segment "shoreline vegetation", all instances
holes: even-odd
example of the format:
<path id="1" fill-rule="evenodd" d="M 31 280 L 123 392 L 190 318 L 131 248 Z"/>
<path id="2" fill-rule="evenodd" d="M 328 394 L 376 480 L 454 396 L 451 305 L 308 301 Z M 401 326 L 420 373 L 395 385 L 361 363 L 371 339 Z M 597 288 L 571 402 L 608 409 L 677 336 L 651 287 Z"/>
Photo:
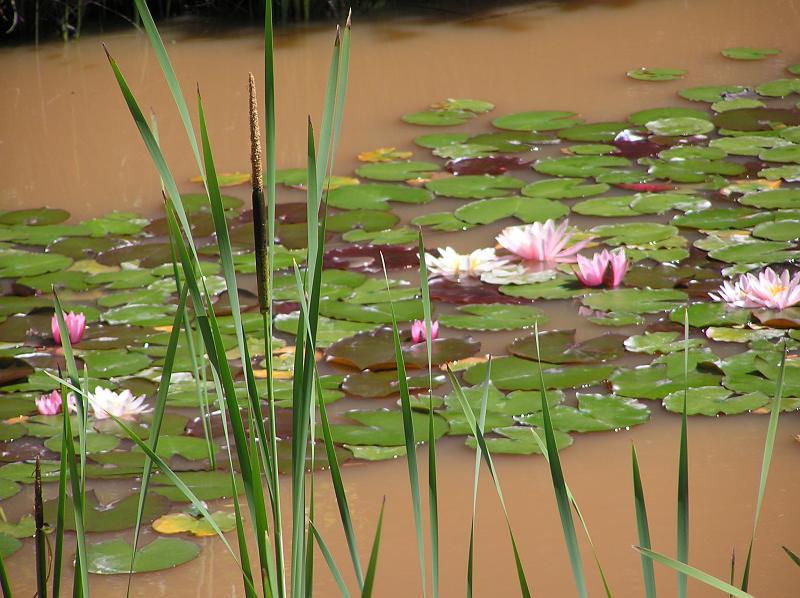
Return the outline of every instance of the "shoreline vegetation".
<path id="1" fill-rule="evenodd" d="M 58 39 L 65 41 L 75 40 L 86 34 L 130 28 L 144 29 L 134 4 L 128 0 L 0 0 L 0 46 L 43 42 Z M 353 15 L 391 19 L 395 15 L 448 18 L 458 18 L 501 7 L 520 4 L 519 0 L 462 1 L 448 0 L 272 0 L 272 17 L 277 26 L 315 22 L 341 22 L 352 8 Z M 148 0 L 147 4 L 158 25 L 190 21 L 202 27 L 259 26 L 264 20 L 265 3 L 248 0 Z"/>

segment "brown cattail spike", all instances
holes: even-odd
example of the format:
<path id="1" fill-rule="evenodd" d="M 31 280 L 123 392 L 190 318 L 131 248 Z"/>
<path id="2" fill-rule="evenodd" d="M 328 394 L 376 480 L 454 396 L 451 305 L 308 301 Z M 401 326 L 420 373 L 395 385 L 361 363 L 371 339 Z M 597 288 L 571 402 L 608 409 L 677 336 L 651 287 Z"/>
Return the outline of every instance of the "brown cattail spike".
<path id="1" fill-rule="evenodd" d="M 251 166 L 252 186 L 254 190 L 262 187 L 263 163 L 261 145 L 261 140 L 255 79 L 251 72 L 249 75 L 249 107 L 250 129 L 251 153 Z"/>

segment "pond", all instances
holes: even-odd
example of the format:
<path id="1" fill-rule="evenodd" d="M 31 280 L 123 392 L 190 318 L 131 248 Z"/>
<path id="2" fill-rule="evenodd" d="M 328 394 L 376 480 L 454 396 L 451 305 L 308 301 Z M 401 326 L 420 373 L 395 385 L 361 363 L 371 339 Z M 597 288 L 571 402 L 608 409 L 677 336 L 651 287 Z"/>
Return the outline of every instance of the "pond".
<path id="1" fill-rule="evenodd" d="M 565 448 L 559 455 L 611 587 L 616 595 L 643 595 L 631 477 L 631 444 L 636 444 L 645 489 L 654 549 L 674 556 L 681 397 L 668 394 L 683 387 L 682 306 L 688 299 L 711 306 L 691 313 L 693 387 L 727 386 L 690 405 L 708 414 L 689 417 L 690 564 L 723 579 L 728 579 L 732 550 L 741 573 L 751 531 L 777 368 L 773 329 L 757 327 L 764 322 L 796 329 L 788 335 L 792 355 L 797 354 L 798 320 L 792 309 L 778 317 L 727 311 L 707 297 L 727 277 L 756 266 L 792 260 L 799 233 L 796 36 L 800 29 L 800 3 L 777 0 L 520 3 L 468 15 L 380 19 L 354 23 L 347 106 L 333 174 L 356 178 L 331 193 L 331 248 L 355 243 L 393 245 L 384 251 L 399 263 L 416 264 L 416 224 L 423 225 L 425 249 L 452 247 L 461 254 L 492 246 L 504 228 L 568 215 L 578 238 L 625 248 L 632 262 L 623 288 L 586 291 L 567 267 L 527 273 L 529 280 L 430 282 L 442 338 L 454 340 L 443 362 L 493 354 L 494 385 L 488 428 L 520 428 L 541 423 L 536 394 L 517 395 L 521 408 L 501 404 L 505 394 L 539 388 L 531 373 L 533 318 L 543 330 L 543 355 L 554 405 L 564 389 L 565 402 L 553 411 Z M 66 306 L 83 305 L 89 321 L 86 340 L 76 346 L 92 377 L 121 384 L 153 400 L 175 299 L 169 250 L 151 239 L 164 238 L 163 201 L 158 178 L 103 53 L 101 41 L 109 47 L 143 108 L 153 108 L 160 142 L 183 194 L 203 193 L 181 123 L 146 36 L 130 30 L 66 43 L 0 50 L 0 348 L 36 367 L 54 369 L 62 361 L 51 337 L 48 289 L 53 281 L 69 287 L 61 291 Z M 399 411 L 381 359 L 390 350 L 391 332 L 369 334 L 387 321 L 385 305 L 374 313 L 382 277 L 356 263 L 328 261 L 324 267 L 351 265 L 351 274 L 334 274 L 327 281 L 331 298 L 322 312 L 330 326 L 322 371 L 339 444 L 368 446 L 355 456 L 381 455 L 371 435 L 366 442 L 343 415 L 350 409 Z M 248 173 L 247 72 L 263 90 L 263 33 L 243 28 L 223 32 L 190 23 L 161 29 L 187 99 L 199 82 L 219 173 Z M 330 24 L 281 29 L 276 38 L 278 185 L 284 258 L 302 260 L 306 216 L 290 205 L 305 200 L 306 116 L 319 123 L 333 38 Z M 420 595 L 420 574 L 405 457 L 372 461 L 355 457 L 342 447 L 341 465 L 359 545 L 365 563 L 382 500 L 387 499 L 375 592 L 378 596 Z M 501 455 L 535 450 L 493 434 L 494 458 L 521 558 L 535 596 L 562 596 L 575 592 L 550 478 L 542 455 Z M 786 410 L 781 416 L 754 555 L 750 591 L 754 596 L 792 596 L 800 571 L 780 548 L 800 550 L 800 395 L 796 374 L 787 375 Z M 469 433 L 452 395 L 440 421 L 451 432 L 436 443 L 443 597 L 465 594 L 475 452 L 464 444 Z M 199 556 L 172 570 L 135 574 L 130 594 L 135 596 L 244 596 L 241 575 L 219 538 L 183 536 L 200 546 Z M 502 509 L 487 471 L 479 482 L 475 533 L 475 595 L 515 595 L 519 589 Z M 355 587 L 329 471 L 315 473 L 315 521 L 351 587 Z M 4 424 L 3 462 L 59 456 L 40 439 L 60 433 L 53 420 L 20 419 Z M 173 466 L 194 470 L 205 456 L 184 438 L 182 417 L 198 416 L 193 384 L 172 398 Z M 410 321 L 420 317 L 415 267 L 390 271 L 407 347 Z M 16 593 L 35 593 L 32 539 L 4 561 Z M 250 204 L 247 183 L 225 187 L 235 243 L 245 250 L 252 238 L 247 217 L 237 206 Z M 33 270 L 10 246 L 91 260 L 64 277 L 61 271 L 74 262 Z M 41 372 L 25 383 L 0 377 L 0 401 L 28 401 L 50 387 Z M 90 480 L 100 506 L 129 496 L 139 483 L 132 477 Z M 11 523 L 33 511 L 30 483 L 0 504 Z M 94 595 L 122 595 L 127 575 L 90 575 Z M 283 282 L 285 311 L 275 336 L 291 345 L 293 276 Z M 314 595 L 335 595 L 338 591 L 321 555 L 317 555 Z M 588 542 L 580 535 L 590 595 L 603 592 Z M 753 61 L 723 57 L 727 47 L 779 48 Z M 622 396 L 608 415 L 574 392 Z M 461 361 L 465 386 L 481 385 L 486 363 Z M 683 69 L 655 81 L 625 76 L 642 68 Z M 661 593 L 676 591 L 676 576 L 670 569 L 655 566 Z M 245 288 L 254 290 L 252 253 L 236 264 Z M 199 204 L 194 223 L 197 237 L 210 238 L 210 219 Z M 89 536 L 91 543 L 131 536 L 101 526 Z M 128 323 L 147 329 L 133 339 L 107 342 Z M 481 101 L 427 112 L 428 106 L 454 97 Z M 414 154 L 395 156 L 397 163 L 375 162 L 377 147 Z M 38 288 L 45 299 L 25 299 L 24 309 L 8 298 Z M 688 582 L 692 596 L 719 595 L 695 581 Z M 418 448 L 424 496 L 428 446 Z M 210 510 L 232 511 L 232 500 L 210 500 Z M 149 239 L 149 253 L 118 238 Z M 48 206 L 30 218 L 3 213 Z M 460 121 L 452 126 L 425 126 L 412 121 Z M 760 366 L 734 357 L 749 348 Z M 56 484 L 44 484 L 45 501 L 57 495 Z M 160 535 L 146 524 L 142 544 Z M 57 226 L 89 222 L 78 233 Z M 208 284 L 224 284 L 212 265 Z M 747 112 L 760 104 L 786 111 Z M 186 506 L 163 501 L 163 509 L 178 512 Z M 451 395 L 446 383 L 434 390 L 436 396 Z M 757 333 L 735 326 L 751 320 Z M 124 452 L 105 445 L 98 455 Z M 107 218 L 113 210 L 138 215 Z M 290 371 L 285 352 L 277 367 Z M 287 497 L 291 479 L 280 478 Z M 668 106 L 678 111 L 641 112 Z"/>

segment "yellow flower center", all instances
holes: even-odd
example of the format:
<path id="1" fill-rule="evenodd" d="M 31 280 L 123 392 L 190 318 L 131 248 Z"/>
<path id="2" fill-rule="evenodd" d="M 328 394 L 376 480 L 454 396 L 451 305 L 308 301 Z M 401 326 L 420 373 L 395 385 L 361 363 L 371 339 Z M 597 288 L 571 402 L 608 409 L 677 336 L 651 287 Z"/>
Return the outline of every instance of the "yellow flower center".
<path id="1" fill-rule="evenodd" d="M 788 287 L 778 284 L 773 285 L 769 285 L 768 288 L 769 293 L 774 297 L 781 293 L 786 291 Z"/>

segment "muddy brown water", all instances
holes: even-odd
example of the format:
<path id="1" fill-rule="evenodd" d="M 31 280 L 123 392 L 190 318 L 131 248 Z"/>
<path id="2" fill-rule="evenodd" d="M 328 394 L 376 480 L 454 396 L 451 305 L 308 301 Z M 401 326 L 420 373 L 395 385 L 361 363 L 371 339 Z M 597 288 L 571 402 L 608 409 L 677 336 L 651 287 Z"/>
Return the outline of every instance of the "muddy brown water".
<path id="1" fill-rule="evenodd" d="M 677 89 L 693 85 L 761 82 L 783 76 L 785 65 L 799 61 L 800 2 L 787 0 L 648 1 L 520 5 L 447 20 L 403 19 L 355 24 L 350 88 L 336 173 L 349 174 L 359 151 L 390 145 L 413 150 L 412 137 L 425 131 L 401 123 L 397 116 L 447 97 L 475 97 L 496 102 L 496 114 L 531 109 L 577 110 L 588 120 L 617 120 L 640 108 L 686 104 L 674 95 Z M 118 209 L 158 215 L 160 204 L 158 179 L 122 101 L 99 43 L 103 40 L 118 60 L 141 104 L 157 112 L 162 143 L 177 181 L 187 181 L 195 172 L 186 139 L 146 38 L 136 32 L 124 32 L 83 39 L 77 43 L 0 50 L 0 209 L 41 206 L 65 207 L 80 219 Z M 639 452 L 655 549 L 671 555 L 675 550 L 675 514 L 679 418 L 654 406 L 652 422 L 626 432 L 577 435 L 574 446 L 561 454 L 566 476 L 587 520 L 600 559 L 616 596 L 639 596 L 643 593 L 634 519 L 630 465 L 631 442 Z M 726 578 L 734 548 L 740 572 L 751 531 L 767 417 L 690 418 L 691 564 Z M 201 84 L 219 171 L 247 169 L 246 75 L 253 70 L 263 80 L 261 32 L 242 30 L 222 36 L 174 27 L 164 31 L 171 56 L 189 98 L 197 81 Z M 405 459 L 379 463 L 348 463 L 343 473 L 365 563 L 382 498 L 387 504 L 375 595 L 393 597 L 421 595 Z M 498 472 L 532 591 L 536 596 L 557 597 L 575 594 L 546 464 L 537 457 L 498 457 Z M 756 544 L 751 592 L 758 597 L 792 597 L 800 594 L 800 570 L 782 553 L 781 544 L 800 551 L 800 447 L 792 438 L 800 432 L 800 414 L 782 415 Z M 277 40 L 279 167 L 303 164 L 306 114 L 319 115 L 333 34 L 329 25 L 282 31 Z M 474 454 L 455 438 L 438 443 L 442 596 L 464 596 Z M 208 538 L 198 559 L 175 570 L 134 576 L 133 596 L 243 596 L 241 578 L 221 542 Z M 476 530 L 475 596 L 519 595 L 506 528 L 494 489 L 484 469 L 481 477 Z M 349 583 L 353 581 L 329 476 L 324 472 L 316 476 L 316 522 Z M 24 549 L 6 561 L 12 583 L 22 596 L 34 593 L 32 547 L 28 540 Z M 646 83 L 627 80 L 625 71 L 641 66 L 686 67 L 691 73 L 677 82 Z M 784 54 L 766 61 L 749 63 L 725 60 L 718 51 L 736 45 L 778 47 Z M 449 243 L 461 250 L 489 243 L 489 229 L 477 233 L 429 237 L 428 245 Z M 116 597 L 125 593 L 125 576 L 91 576 L 93 594 Z M 314 595 L 337 595 L 336 586 L 318 554 Z M 574 325 L 575 306 L 565 303 L 548 308 L 552 327 Z M 603 593 L 587 542 L 581 538 L 590 594 Z M 31 509 L 28 490 L 3 504 L 10 520 Z M 675 593 L 675 574 L 656 565 L 660 594 Z M 130 491 L 133 481 L 101 484 L 101 496 L 113 497 Z M 716 592 L 690 580 L 691 596 L 717 596 Z M 483 350 L 501 350 L 508 338 L 494 337 Z M 585 323 L 579 333 L 589 337 L 601 331 Z M 427 448 L 419 449 L 423 480 Z M 484 118 L 468 127 L 487 127 Z"/>

